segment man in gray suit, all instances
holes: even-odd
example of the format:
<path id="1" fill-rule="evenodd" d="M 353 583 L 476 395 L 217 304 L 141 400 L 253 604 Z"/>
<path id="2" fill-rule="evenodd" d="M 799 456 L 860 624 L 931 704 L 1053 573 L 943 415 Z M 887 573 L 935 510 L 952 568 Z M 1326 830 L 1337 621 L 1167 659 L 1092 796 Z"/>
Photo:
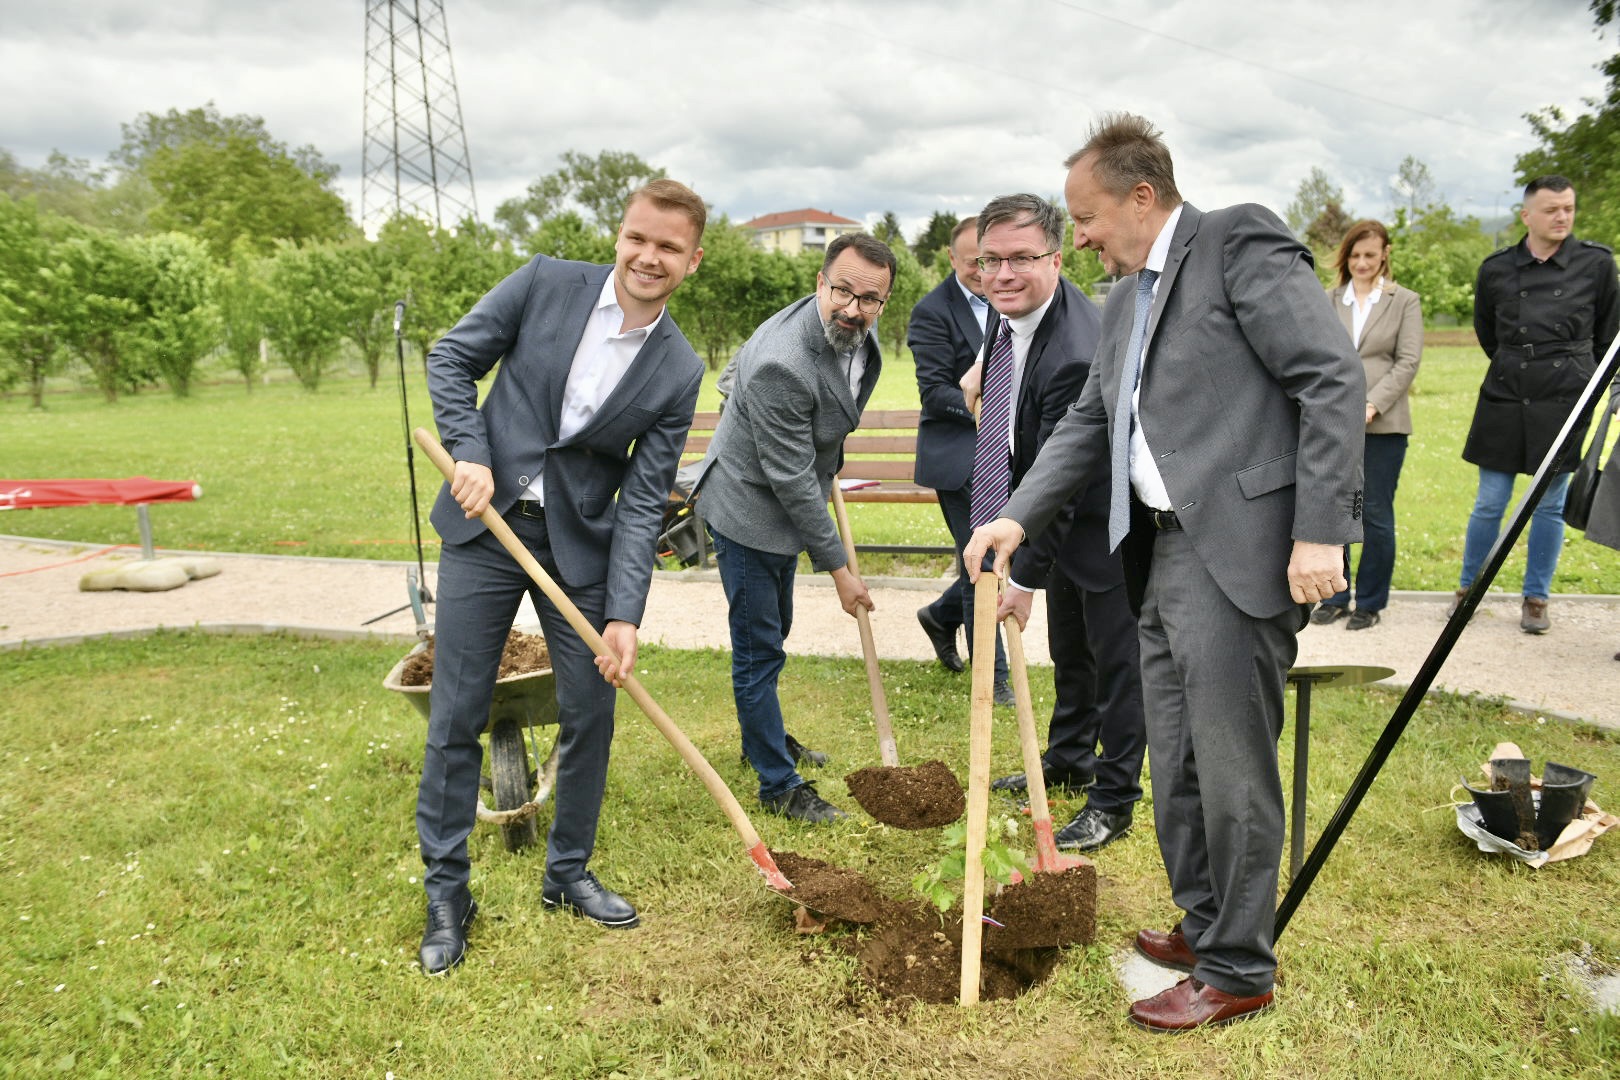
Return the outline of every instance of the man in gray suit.
<path id="1" fill-rule="evenodd" d="M 844 548 L 826 508 L 848 433 L 854 430 L 879 376 L 882 358 L 873 328 L 892 287 L 896 263 L 890 248 L 867 234 L 837 236 L 827 247 L 815 294 L 792 303 L 761 325 L 733 360 L 734 385 L 711 445 L 700 497 L 729 606 L 734 693 L 744 752 L 759 776 L 759 799 L 768 810 L 803 821 L 823 822 L 845 817 L 796 772 L 776 688 L 786 658 L 783 644 L 791 628 L 793 591 L 799 552 L 808 552 L 813 570 L 830 572 L 842 607 L 849 613 L 874 607 L 865 585 L 848 567 Z"/>
<path id="2" fill-rule="evenodd" d="M 1148 120 L 1121 113 L 1103 119 L 1069 161 L 1065 193 L 1078 247 L 1096 249 L 1108 271 L 1125 276 L 1109 294 L 1092 376 L 997 520 L 977 531 L 966 552 L 970 568 L 992 547 L 998 574 L 1025 536 L 1041 533 L 1076 488 L 1097 476 L 1110 475 L 1109 543 L 1122 549 L 1131 603 L 1137 610 L 1156 828 L 1181 923 L 1169 932 L 1142 930 L 1136 946 L 1152 959 L 1192 973 L 1168 991 L 1132 1004 L 1130 1020 L 1152 1031 L 1180 1031 L 1242 1018 L 1270 1006 L 1274 979 L 1273 928 L 1285 814 L 1277 760 L 1285 681 L 1309 607 L 1345 587 L 1341 544 L 1359 540 L 1365 388 L 1362 366 L 1315 279 L 1309 253 L 1269 210 L 1250 204 L 1203 213 L 1180 199 L 1168 150 Z"/>
<path id="3" fill-rule="evenodd" d="M 438 974 L 461 962 L 476 904 L 470 895 L 467 838 L 474 824 L 483 731 L 505 640 L 524 593 L 533 596 L 556 674 L 559 764 L 541 902 L 616 929 L 636 926 L 636 910 L 588 871 L 606 779 L 617 684 L 633 667 L 661 518 L 693 413 L 703 365 L 664 309 L 667 298 L 700 261 L 706 210 L 699 196 L 672 180 L 655 180 L 632 195 L 617 237 L 615 264 L 601 266 L 537 257 L 491 290 L 428 354 L 428 383 L 440 437 L 455 463 L 454 479 L 441 490 L 430 518 L 444 540 L 439 576 L 431 713 L 416 814 L 429 904 L 420 955 L 424 972 Z M 494 507 L 601 635 L 617 658 L 597 657 L 477 519 L 485 507 Z M 480 409 L 477 382 L 500 361 L 500 368 Z"/>

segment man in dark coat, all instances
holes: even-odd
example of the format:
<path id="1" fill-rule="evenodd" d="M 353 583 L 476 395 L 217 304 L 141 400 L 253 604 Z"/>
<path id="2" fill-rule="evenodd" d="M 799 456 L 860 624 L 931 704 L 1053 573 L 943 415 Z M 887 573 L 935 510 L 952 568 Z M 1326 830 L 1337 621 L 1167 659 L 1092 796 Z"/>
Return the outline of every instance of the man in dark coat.
<path id="1" fill-rule="evenodd" d="M 1620 325 L 1620 293 L 1615 262 L 1609 247 L 1572 236 L 1576 194 L 1569 179 L 1551 174 L 1529 182 L 1520 214 L 1528 233 L 1517 245 L 1495 252 L 1483 261 L 1477 280 L 1474 321 L 1478 341 L 1490 360 L 1462 457 L 1479 468 L 1479 489 L 1466 531 L 1464 555 L 1453 612 L 1477 576 L 1497 538 L 1516 474 L 1531 474 L 1538 468 Z M 1563 504 L 1585 426 L 1584 422 L 1535 510 L 1529 532 L 1520 629 L 1535 635 L 1551 628 L 1546 606 L 1563 543 Z"/>

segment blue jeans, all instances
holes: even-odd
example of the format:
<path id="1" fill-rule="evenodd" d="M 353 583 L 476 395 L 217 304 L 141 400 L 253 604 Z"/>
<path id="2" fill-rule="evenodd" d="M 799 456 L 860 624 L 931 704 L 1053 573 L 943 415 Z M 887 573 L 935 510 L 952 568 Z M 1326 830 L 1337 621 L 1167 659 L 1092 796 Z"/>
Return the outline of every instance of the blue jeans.
<path id="1" fill-rule="evenodd" d="M 734 698 L 745 754 L 760 777 L 759 799 L 768 800 L 803 784 L 786 745 L 785 728 L 777 691 L 778 678 L 787 658 L 783 645 L 791 628 L 793 592 L 798 556 L 766 552 L 728 539 L 710 526 L 709 530 L 729 610 Z"/>
<path id="2" fill-rule="evenodd" d="M 1408 445 L 1408 435 L 1396 433 L 1369 434 L 1365 437 L 1363 529 L 1364 539 L 1355 577 L 1351 579 L 1350 545 L 1345 545 L 1344 570 L 1347 581 L 1354 580 L 1356 610 L 1378 612 L 1387 607 L 1397 548 L 1394 505 L 1399 476 Z M 1351 601 L 1348 589 L 1335 594 L 1324 604 L 1346 608 Z"/>
<path id="3" fill-rule="evenodd" d="M 1554 476 L 1533 512 L 1527 548 L 1527 562 L 1522 592 L 1524 597 L 1546 600 L 1549 596 L 1551 581 L 1556 570 L 1564 538 L 1563 510 L 1571 473 L 1565 472 Z M 1476 578 L 1498 536 L 1502 519 L 1511 497 L 1516 474 L 1479 468 L 1480 479 L 1477 498 L 1467 526 L 1463 563 L 1458 587 L 1468 588 Z"/>

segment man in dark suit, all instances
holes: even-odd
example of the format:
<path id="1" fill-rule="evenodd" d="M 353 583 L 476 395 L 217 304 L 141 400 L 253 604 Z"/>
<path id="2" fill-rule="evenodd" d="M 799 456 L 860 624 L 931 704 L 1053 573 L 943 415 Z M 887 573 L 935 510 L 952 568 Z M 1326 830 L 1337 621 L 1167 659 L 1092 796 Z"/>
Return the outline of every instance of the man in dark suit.
<path id="1" fill-rule="evenodd" d="M 889 247 L 867 234 L 838 236 L 828 245 L 815 294 L 794 302 L 760 325 L 730 364 L 734 384 L 709 450 L 701 498 L 728 604 L 734 695 L 745 755 L 759 775 L 759 799 L 767 810 L 805 822 L 830 822 L 846 816 L 798 774 L 776 690 L 792 621 L 793 591 L 799 553 L 808 552 L 813 570 L 829 572 L 845 612 L 874 607 L 864 582 L 848 566 L 845 550 L 826 507 L 848 434 L 855 429 L 880 375 L 881 355 L 873 328 L 892 287 L 896 263 Z"/>
<path id="2" fill-rule="evenodd" d="M 420 957 L 424 972 L 438 974 L 461 962 L 476 906 L 469 891 L 468 836 L 474 824 L 484 730 L 503 646 L 524 593 L 533 595 L 556 675 L 559 763 L 541 902 L 616 929 L 636 926 L 636 910 L 586 869 L 593 850 L 612 739 L 616 685 L 633 667 L 662 514 L 694 410 L 703 365 L 664 309 L 668 297 L 700 261 L 705 209 L 701 198 L 675 181 L 656 180 L 632 194 L 617 236 L 615 264 L 600 266 L 537 257 L 491 290 L 428 354 L 428 381 L 440 437 L 455 463 L 454 479 L 441 490 L 430 518 L 444 540 L 438 583 L 435 670 L 417 817 L 428 906 Z M 601 635 L 617 659 L 596 656 L 477 518 L 487 506 L 495 508 Z M 499 370 L 480 409 L 477 383 L 500 361 Z"/>
<path id="3" fill-rule="evenodd" d="M 959 559 L 970 534 L 969 507 L 976 421 L 965 403 L 960 381 L 979 355 L 989 308 L 977 266 L 978 248 L 977 217 L 969 217 L 954 227 L 949 251 L 952 273 L 915 305 L 908 329 L 908 345 L 912 351 L 921 406 L 917 437 L 915 482 L 934 489 L 956 551 L 960 575 L 932 602 L 916 612 L 941 664 L 956 673 L 965 667 L 957 648 L 957 630 L 965 628 L 970 654 L 973 640 L 973 604 L 965 570 Z M 1005 655 L 998 628 L 993 692 L 999 704 L 1011 704 Z"/>
<path id="4" fill-rule="evenodd" d="M 1021 628 L 1028 624 L 1034 587 L 1046 589 L 1049 648 L 1054 664 L 1055 698 L 1042 770 L 1047 785 L 1077 791 L 1090 787 L 1087 804 L 1055 837 L 1061 849 L 1090 851 L 1110 843 L 1128 831 L 1141 791 L 1139 777 L 1146 746 L 1138 649 L 1119 556 L 1107 544 L 1108 484 L 1094 481 L 1074 491 L 1052 526 L 1014 556 L 997 618 L 1016 617 Z M 1008 488 L 1021 482 L 1061 417 L 1081 394 L 1099 338 L 1101 318 L 1094 304 L 1060 274 L 1064 220 L 1059 208 L 1035 195 L 996 197 L 980 213 L 978 229 L 979 265 L 995 318 L 989 324 L 982 359 L 964 376 L 963 387 L 969 407 L 978 403 L 986 369 L 993 374 L 999 357 L 1010 363 L 1010 410 L 991 409 L 989 396 L 980 414 L 972 515 L 976 525 L 998 516 Z M 1021 772 L 995 781 L 998 790 L 1025 790 L 1028 779 Z"/>
<path id="5" fill-rule="evenodd" d="M 1118 113 L 1104 118 L 1070 160 L 1065 192 L 1078 246 L 1097 250 L 1107 270 L 1125 276 L 1110 293 L 1092 377 L 996 521 L 976 531 L 966 550 L 970 568 L 993 546 L 998 574 L 1026 535 L 1039 536 L 1060 514 L 1075 488 L 1108 476 L 1110 544 L 1123 547 L 1128 594 L 1136 606 L 1158 839 L 1182 922 L 1170 932 L 1142 930 L 1135 944 L 1150 958 L 1192 972 L 1173 988 L 1131 1006 L 1131 1021 L 1154 1031 L 1179 1031 L 1236 1020 L 1270 1006 L 1275 972 L 1273 932 L 1285 813 L 1277 760 L 1285 678 L 1310 606 L 1344 588 L 1342 544 L 1359 540 L 1365 383 L 1362 366 L 1320 289 L 1308 252 L 1264 207 L 1244 205 L 1204 213 L 1181 201 L 1168 148 L 1148 120 Z"/>

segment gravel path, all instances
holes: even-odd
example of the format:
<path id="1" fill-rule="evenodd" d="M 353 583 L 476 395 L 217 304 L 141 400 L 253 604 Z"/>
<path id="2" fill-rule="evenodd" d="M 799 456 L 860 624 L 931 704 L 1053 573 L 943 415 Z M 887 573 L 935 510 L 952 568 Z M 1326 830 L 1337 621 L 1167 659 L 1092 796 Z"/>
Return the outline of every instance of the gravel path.
<path id="1" fill-rule="evenodd" d="M 410 636 L 416 625 L 408 607 L 367 625 L 367 621 L 406 604 L 406 563 L 221 554 L 222 573 L 164 593 L 79 592 L 81 575 L 139 557 L 139 551 L 0 536 L 0 648 L 27 641 L 202 624 L 236 624 Z M 1538 638 L 1518 631 L 1518 596 L 1493 594 L 1485 601 L 1439 674 L 1438 687 L 1506 698 L 1529 710 L 1620 728 L 1620 664 L 1612 656 L 1620 646 L 1620 597 L 1555 597 L 1550 607 L 1554 630 Z M 1299 665 L 1368 664 L 1394 668 L 1393 682 L 1405 684 L 1414 677 L 1445 624 L 1449 593 L 1395 593 L 1379 626 L 1352 634 L 1338 625 L 1307 628 L 1300 637 Z M 713 570 L 656 574 L 642 634 L 646 640 L 681 648 L 728 647 L 724 598 Z M 940 579 L 881 578 L 870 581 L 877 609 L 872 617 L 875 638 L 883 658 L 930 659 L 933 653 L 913 614 L 944 585 Z M 800 575 L 790 652 L 859 657 L 860 643 L 854 622 L 840 610 L 825 575 Z M 1040 603 L 1025 644 L 1032 664 L 1049 662 Z M 527 608 L 519 622 L 534 622 Z"/>

